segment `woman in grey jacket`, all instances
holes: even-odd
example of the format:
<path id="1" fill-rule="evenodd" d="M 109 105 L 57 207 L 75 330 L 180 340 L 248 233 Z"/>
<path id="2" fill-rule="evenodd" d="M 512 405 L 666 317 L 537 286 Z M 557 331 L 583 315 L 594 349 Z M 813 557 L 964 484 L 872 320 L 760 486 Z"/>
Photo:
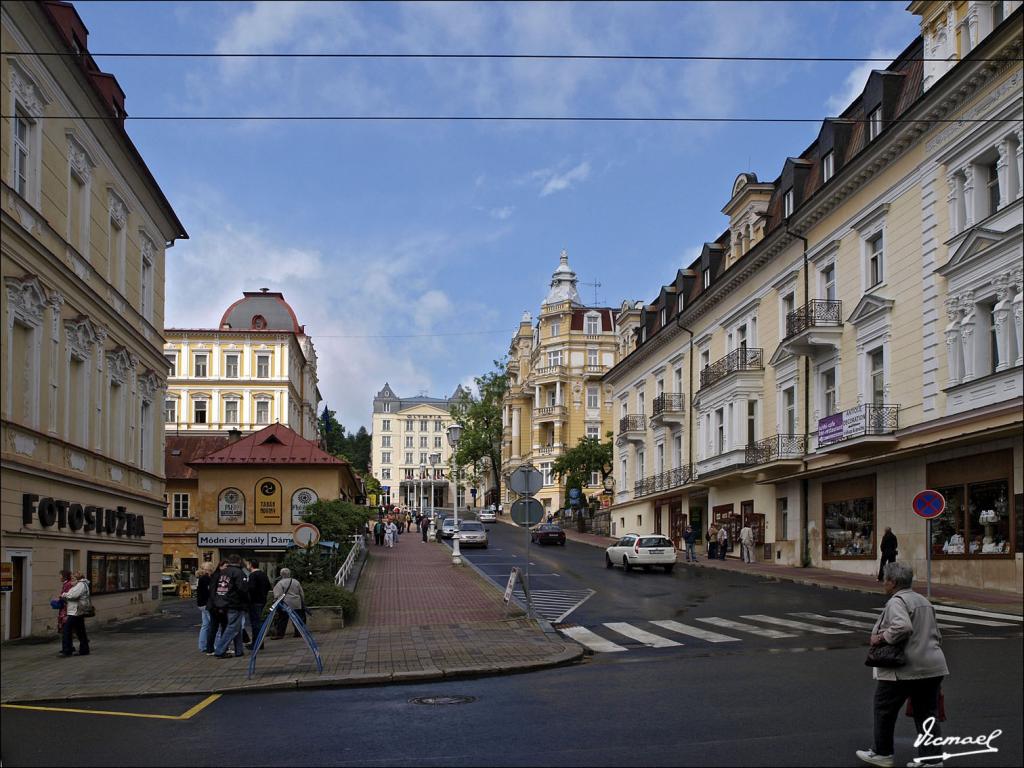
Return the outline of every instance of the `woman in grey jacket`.
<path id="1" fill-rule="evenodd" d="M 874 699 L 874 749 L 859 750 L 855 753 L 864 763 L 885 767 L 894 765 L 894 729 L 901 710 L 908 697 L 912 703 L 917 734 L 925 733 L 924 721 L 933 719 L 929 732 L 936 737 L 941 733 L 938 723 L 940 685 L 948 670 L 941 646 L 941 635 L 937 626 L 934 609 L 927 599 L 912 590 L 913 570 L 907 562 L 893 562 L 886 565 L 884 571 L 884 588 L 889 599 L 871 634 L 871 645 L 904 645 L 905 664 L 899 667 L 873 668 L 877 684 Z M 941 754 L 939 748 L 933 745 L 921 745 L 918 757 Z"/>
<path id="2" fill-rule="evenodd" d="M 283 602 L 297 614 L 305 622 L 304 599 L 304 593 L 300 582 L 292 577 L 290 568 L 281 568 L 280 577 L 273 591 L 275 600 L 283 597 Z M 274 618 L 272 639 L 283 639 L 289 618 L 288 614 L 279 608 Z M 299 632 L 293 623 L 293 636 L 298 638 Z"/>

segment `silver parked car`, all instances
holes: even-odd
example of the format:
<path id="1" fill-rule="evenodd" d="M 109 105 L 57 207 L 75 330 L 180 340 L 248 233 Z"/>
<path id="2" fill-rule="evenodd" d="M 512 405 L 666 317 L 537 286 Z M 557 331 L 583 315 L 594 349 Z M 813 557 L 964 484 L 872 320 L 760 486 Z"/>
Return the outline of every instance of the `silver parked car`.
<path id="1" fill-rule="evenodd" d="M 475 521 L 465 521 L 460 524 L 459 531 L 455 534 L 460 543 L 460 547 L 476 546 L 487 548 L 488 544 L 488 540 L 487 531 L 482 523 Z"/>
<path id="2" fill-rule="evenodd" d="M 440 528 L 437 529 L 437 534 L 439 538 L 450 539 L 460 529 L 456 526 L 454 517 L 448 517 L 443 519 Z"/>

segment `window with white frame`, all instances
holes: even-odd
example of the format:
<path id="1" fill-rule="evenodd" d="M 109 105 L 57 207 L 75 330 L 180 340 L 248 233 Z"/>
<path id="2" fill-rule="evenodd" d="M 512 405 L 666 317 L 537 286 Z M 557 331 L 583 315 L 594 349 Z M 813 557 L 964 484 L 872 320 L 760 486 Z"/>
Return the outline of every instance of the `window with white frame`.
<path id="1" fill-rule="evenodd" d="M 380 476 L 382 480 L 391 480 L 391 469 L 388 467 L 381 469 L 381 476 Z"/>
<path id="2" fill-rule="evenodd" d="M 682 465 L 682 435 L 681 431 L 677 431 L 673 437 L 673 466 L 679 469 Z"/>
<path id="3" fill-rule="evenodd" d="M 166 424 L 172 424 L 177 422 L 177 400 L 172 398 L 167 398 L 164 402 L 164 420 Z"/>
<path id="4" fill-rule="evenodd" d="M 868 288 L 873 287 L 884 281 L 884 232 L 878 232 L 872 236 L 866 241 L 867 261 L 867 276 Z"/>
<path id="5" fill-rule="evenodd" d="M 421 419 L 419 423 L 419 432 L 428 432 L 428 421 L 425 419 Z"/>
<path id="6" fill-rule="evenodd" d="M 238 424 L 240 420 L 240 400 L 233 397 L 224 399 L 224 411 L 223 422 L 226 424 Z"/>
<path id="7" fill-rule="evenodd" d="M 547 357 L 548 355 L 548 366 L 551 367 L 558 366 L 562 364 L 562 354 L 561 350 L 557 350 L 553 351 L 549 351 Z"/>
<path id="8" fill-rule="evenodd" d="M 444 427 L 443 423 L 439 420 L 434 420 L 434 432 L 442 432 Z"/>
<path id="9" fill-rule="evenodd" d="M 835 161 L 834 151 L 829 150 L 822 158 L 822 176 L 823 182 L 828 182 L 833 177 L 835 169 L 834 165 Z"/>
<path id="10" fill-rule="evenodd" d="M 757 442 L 757 400 L 747 400 L 746 441 L 747 445 L 752 445 Z"/>
<path id="11" fill-rule="evenodd" d="M 271 356 L 268 354 L 257 354 L 256 377 L 258 378 L 265 379 L 270 377 L 270 372 Z"/>
<path id="12" fill-rule="evenodd" d="M 151 257 L 144 252 L 141 258 L 140 285 L 140 308 L 142 316 L 147 320 L 151 320 L 152 314 L 153 266 Z"/>
<path id="13" fill-rule="evenodd" d="M 193 422 L 196 424 L 204 424 L 208 423 L 208 401 L 205 399 L 193 399 Z"/>
<path id="14" fill-rule="evenodd" d="M 640 479 L 644 478 L 646 474 L 645 469 L 645 451 L 641 448 L 636 448 L 636 477 Z"/>
<path id="15" fill-rule="evenodd" d="M 391 409 L 391 403 L 387 401 L 386 401 L 382 403 L 382 412 L 386 413 L 390 413 Z"/>
<path id="16" fill-rule="evenodd" d="M 386 432 L 391 432 L 391 423 L 390 419 L 383 419 L 382 424 L 381 431 Z"/>
<path id="17" fill-rule="evenodd" d="M 628 459 L 624 452 L 620 460 L 620 487 L 623 491 L 627 488 L 628 480 Z"/>
<path id="18" fill-rule="evenodd" d="M 780 337 L 785 338 L 788 334 L 788 327 L 787 318 L 795 309 L 795 294 L 792 290 L 788 290 L 781 295 L 780 302 Z"/>
<path id="19" fill-rule="evenodd" d="M 637 389 L 636 394 L 636 400 L 637 414 L 643 415 L 645 412 L 645 391 L 642 387 Z"/>
<path id="20" fill-rule="evenodd" d="M 428 441 L 428 436 L 421 436 L 419 442 L 419 448 L 429 448 Z"/>
<path id="21" fill-rule="evenodd" d="M 422 451 L 419 455 L 419 461 L 420 465 L 424 465 L 428 462 L 427 453 L 423 452 Z"/>
<path id="22" fill-rule="evenodd" d="M 683 313 L 685 306 L 685 297 L 682 292 L 678 295 L 677 302 L 677 313 Z"/>
<path id="23" fill-rule="evenodd" d="M 169 353 L 165 353 L 164 355 L 168 365 L 168 376 L 173 377 L 177 376 L 177 361 L 178 357 L 176 352 Z"/>
<path id="24" fill-rule="evenodd" d="M 404 463 L 408 465 L 413 463 L 413 453 L 408 451 L 404 453 Z"/>
<path id="25" fill-rule="evenodd" d="M 717 408 L 713 417 L 715 418 L 714 427 L 715 431 L 714 436 L 715 455 L 719 455 L 725 452 L 726 440 L 726 431 L 725 412 L 723 408 Z"/>
<path id="26" fill-rule="evenodd" d="M 382 464 L 390 464 L 392 460 L 390 451 L 383 451 L 381 455 L 381 460 Z"/>
<path id="27" fill-rule="evenodd" d="M 703 284 L 703 288 L 706 289 L 710 287 L 711 281 L 711 272 L 710 268 L 703 270 L 703 274 L 702 278 Z"/>
<path id="28" fill-rule="evenodd" d="M 414 421 L 411 417 L 407 417 L 405 424 L 406 431 L 413 431 L 414 427 Z"/>
<path id="29" fill-rule="evenodd" d="M 794 213 L 794 196 L 793 189 L 791 188 L 785 191 L 783 198 L 783 210 L 784 218 L 789 218 Z"/>
<path id="30" fill-rule="evenodd" d="M 239 354 L 235 353 L 225 355 L 225 378 L 238 378 L 239 374 Z"/>
<path id="31" fill-rule="evenodd" d="M 796 394 L 794 386 L 783 389 L 782 396 L 782 417 L 784 434 L 791 435 L 795 435 L 797 430 L 796 423 Z"/>
<path id="32" fill-rule="evenodd" d="M 126 234 L 123 215 L 123 208 L 111 211 L 108 230 L 108 271 L 111 284 L 119 291 L 123 293 L 125 284 Z M 117 206 L 116 202 L 112 201 L 112 205 Z"/>
<path id="33" fill-rule="evenodd" d="M 587 366 L 592 367 L 597 367 L 599 364 L 599 354 L 597 348 L 587 348 Z"/>
<path id="34" fill-rule="evenodd" d="M 548 402 L 548 406 L 552 407 L 560 404 L 557 398 L 558 392 L 555 387 L 551 387 L 547 389 Z"/>
<path id="35" fill-rule="evenodd" d="M 67 143 L 69 155 L 67 240 L 79 253 L 88 259 L 91 225 L 90 214 L 92 163 L 88 155 L 78 142 L 69 135 Z"/>
<path id="36" fill-rule="evenodd" d="M 661 475 L 665 470 L 664 460 L 665 456 L 665 451 L 663 442 L 656 445 L 656 453 L 655 458 L 656 462 L 655 469 L 655 474 Z"/>
<path id="37" fill-rule="evenodd" d="M 822 298 L 829 301 L 835 301 L 837 296 L 836 277 L 836 271 L 835 264 L 831 263 L 822 268 L 821 273 L 821 284 Z"/>
<path id="38" fill-rule="evenodd" d="M 596 471 L 592 471 L 590 474 L 589 483 L 589 487 L 597 487 L 601 486 L 601 478 L 600 473 Z"/>
<path id="39" fill-rule="evenodd" d="M 600 439 L 600 425 L 596 424 L 586 424 L 586 437 L 594 439 Z"/>
<path id="40" fill-rule="evenodd" d="M 437 449 L 441 449 L 442 447 L 442 438 L 439 436 L 435 436 L 434 439 L 434 448 Z"/>
<path id="41" fill-rule="evenodd" d="M 882 405 L 885 401 L 885 382 L 884 349 L 880 347 L 868 352 L 867 356 L 868 364 L 870 398 L 870 402 L 875 405 Z"/>
<path id="42" fill-rule="evenodd" d="M 271 416 L 270 414 L 271 408 L 270 409 L 271 404 L 269 400 L 265 399 L 260 399 L 255 402 L 256 412 L 256 424 L 269 424 Z"/>
<path id="43" fill-rule="evenodd" d="M 551 462 L 542 462 L 539 467 L 542 474 L 542 482 L 544 486 L 549 486 L 553 484 L 553 475 Z"/>
<path id="44" fill-rule="evenodd" d="M 588 386 L 586 392 L 586 404 L 587 409 L 594 410 L 598 409 L 600 404 L 599 401 L 599 388 L 596 386 Z"/>
<path id="45" fill-rule="evenodd" d="M 994 161 L 986 162 L 982 167 L 985 189 L 983 199 L 985 204 L 984 210 L 980 212 L 979 219 L 989 216 L 997 212 L 1000 206 L 1000 195 L 999 182 L 998 161 Z"/>
<path id="46" fill-rule="evenodd" d="M 12 134 L 13 144 L 13 162 L 12 166 L 13 186 L 16 192 L 23 198 L 28 199 L 30 183 L 33 177 L 32 163 L 35 161 L 32 145 L 34 123 L 22 109 L 16 109 Z"/>
<path id="47" fill-rule="evenodd" d="M 710 363 L 710 350 L 705 349 L 700 352 L 700 365 L 701 369 L 709 367 Z"/>
<path id="48" fill-rule="evenodd" d="M 391 440 L 391 435 L 383 435 L 381 439 L 383 448 L 391 448 L 392 445 Z"/>
<path id="49" fill-rule="evenodd" d="M 414 448 L 414 437 L 411 435 L 406 435 L 405 440 L 405 448 Z"/>
<path id="50" fill-rule="evenodd" d="M 190 493 L 174 493 L 172 499 L 172 516 L 175 518 L 188 518 L 190 515 Z"/>
<path id="51" fill-rule="evenodd" d="M 592 314 L 585 317 L 585 333 L 588 335 L 596 335 L 600 333 L 600 316 Z"/>
<path id="52" fill-rule="evenodd" d="M 667 320 L 667 309 L 663 307 L 660 311 L 660 325 L 665 327 Z"/>
<path id="53" fill-rule="evenodd" d="M 193 369 L 195 378 L 206 378 L 208 375 L 208 355 L 205 353 L 198 353 L 194 355 L 194 364 Z"/>
<path id="54" fill-rule="evenodd" d="M 880 106 L 869 113 L 868 120 L 868 140 L 871 141 L 875 139 L 882 131 L 882 109 Z"/>
<path id="55" fill-rule="evenodd" d="M 683 372 L 681 367 L 676 367 L 673 371 L 673 394 L 682 394 L 682 384 Z"/>
<path id="56" fill-rule="evenodd" d="M 821 405 L 823 417 L 828 417 L 838 412 L 838 400 L 836 384 L 836 369 L 833 367 L 823 371 L 820 375 L 822 399 Z"/>
<path id="57" fill-rule="evenodd" d="M 556 337 L 560 335 L 560 321 L 554 320 L 549 324 L 550 334 L 551 337 Z"/>

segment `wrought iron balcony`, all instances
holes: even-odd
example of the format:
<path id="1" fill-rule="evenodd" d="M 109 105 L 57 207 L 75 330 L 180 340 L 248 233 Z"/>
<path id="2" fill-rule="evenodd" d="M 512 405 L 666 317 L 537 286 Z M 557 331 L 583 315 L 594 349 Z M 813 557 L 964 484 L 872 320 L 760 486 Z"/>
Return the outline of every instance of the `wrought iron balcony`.
<path id="1" fill-rule="evenodd" d="M 686 407 L 686 396 L 682 393 L 663 393 L 655 398 L 653 402 L 653 416 L 657 417 L 665 413 L 685 413 Z"/>
<path id="2" fill-rule="evenodd" d="M 764 371 L 763 349 L 757 348 L 740 347 L 724 357 L 705 367 L 700 373 L 700 387 L 710 386 L 738 371 Z"/>
<path id="3" fill-rule="evenodd" d="M 842 327 L 842 302 L 838 300 L 821 300 L 815 299 L 787 314 L 786 319 L 786 337 L 788 338 L 812 327 Z"/>
<path id="4" fill-rule="evenodd" d="M 643 432 L 646 430 L 646 418 L 644 414 L 634 414 L 621 417 L 619 425 L 619 434 L 638 431 Z"/>
<path id="5" fill-rule="evenodd" d="M 777 434 L 773 436 L 747 446 L 745 456 L 745 463 L 749 465 L 759 465 L 782 459 L 793 459 L 802 458 L 806 453 L 807 442 L 804 435 L 782 434 Z"/>
<path id="6" fill-rule="evenodd" d="M 890 435 L 898 429 L 899 405 L 863 404 L 839 413 L 820 419 L 818 423 L 817 446 L 821 448 L 852 439 L 868 436 Z"/>
<path id="7" fill-rule="evenodd" d="M 693 477 L 692 465 L 687 465 L 644 478 L 635 482 L 634 487 L 634 497 L 649 495 L 669 490 L 689 484 Z"/>

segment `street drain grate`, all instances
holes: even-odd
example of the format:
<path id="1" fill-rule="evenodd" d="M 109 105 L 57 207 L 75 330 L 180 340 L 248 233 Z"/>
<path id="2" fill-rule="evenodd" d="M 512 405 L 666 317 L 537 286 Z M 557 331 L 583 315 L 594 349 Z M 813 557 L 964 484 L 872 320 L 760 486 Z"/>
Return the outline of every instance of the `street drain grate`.
<path id="1" fill-rule="evenodd" d="M 470 696 L 437 696 L 417 697 L 410 700 L 410 703 L 422 705 L 444 705 L 467 704 L 476 701 L 476 697 Z"/>

